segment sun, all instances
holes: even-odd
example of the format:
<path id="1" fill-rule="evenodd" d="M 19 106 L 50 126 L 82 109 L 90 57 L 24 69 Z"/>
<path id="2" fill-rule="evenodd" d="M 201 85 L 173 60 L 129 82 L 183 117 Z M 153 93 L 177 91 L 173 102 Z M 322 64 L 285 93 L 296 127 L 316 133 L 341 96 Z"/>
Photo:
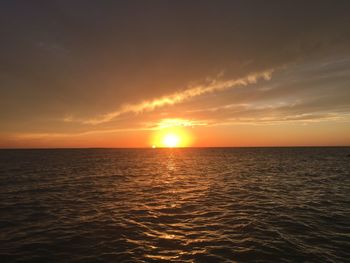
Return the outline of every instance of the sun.
<path id="1" fill-rule="evenodd" d="M 172 122 L 168 125 L 160 125 L 154 132 L 150 134 L 150 139 L 149 143 L 152 148 L 183 148 L 191 146 L 193 142 L 193 135 L 191 130 L 192 128 L 187 126 L 181 125 L 174 125 Z"/>
<path id="2" fill-rule="evenodd" d="M 166 134 L 163 139 L 163 142 L 164 146 L 171 148 L 176 147 L 180 144 L 180 137 L 176 134 Z"/>

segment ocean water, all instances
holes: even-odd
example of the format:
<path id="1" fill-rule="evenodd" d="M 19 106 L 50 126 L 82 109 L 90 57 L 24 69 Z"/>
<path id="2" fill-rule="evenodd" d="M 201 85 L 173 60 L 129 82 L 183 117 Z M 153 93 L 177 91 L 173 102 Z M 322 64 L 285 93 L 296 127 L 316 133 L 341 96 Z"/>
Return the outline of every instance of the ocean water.
<path id="1" fill-rule="evenodd" d="M 0 150 L 0 262 L 26 261 L 37 262 L 302 262 L 350 262 L 350 155 L 350 148 L 195 148 L 189 149 L 80 149 L 40 150 Z"/>

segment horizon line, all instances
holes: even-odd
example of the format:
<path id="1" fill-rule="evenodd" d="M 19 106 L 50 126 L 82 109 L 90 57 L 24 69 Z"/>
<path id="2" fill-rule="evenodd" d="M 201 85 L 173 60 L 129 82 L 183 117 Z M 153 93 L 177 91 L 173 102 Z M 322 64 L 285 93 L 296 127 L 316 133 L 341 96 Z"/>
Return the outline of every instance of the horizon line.
<path id="1" fill-rule="evenodd" d="M 77 149 L 75 150 L 84 149 L 148 149 L 152 150 L 163 149 L 193 149 L 228 148 L 350 148 L 350 145 L 304 145 L 288 146 L 284 145 L 286 146 L 208 146 L 174 147 L 158 147 L 154 148 L 150 147 L 3 147 L 5 148 L 0 147 L 0 150 L 61 150 L 70 149 L 72 150 Z"/>

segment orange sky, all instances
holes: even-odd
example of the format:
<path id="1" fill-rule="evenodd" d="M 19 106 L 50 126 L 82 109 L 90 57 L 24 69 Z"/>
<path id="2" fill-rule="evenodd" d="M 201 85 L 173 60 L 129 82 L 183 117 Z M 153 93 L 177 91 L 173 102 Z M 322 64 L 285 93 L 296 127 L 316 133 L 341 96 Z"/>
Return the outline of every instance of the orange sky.
<path id="1" fill-rule="evenodd" d="M 68 1 L 40 4 L 31 3 L 0 3 L 0 12 L 2 39 L 0 43 L 0 148 L 94 147 L 164 147 L 164 137 L 170 133 L 180 138 L 177 146 L 211 147 L 220 146 L 295 146 L 350 145 L 350 34 L 349 1 L 340 1 L 336 4 L 290 1 L 282 5 L 277 2 L 203 1 L 200 5 L 195 1 L 175 1 L 92 3 L 78 4 Z"/>
<path id="2" fill-rule="evenodd" d="M 238 125 L 227 128 L 217 127 L 188 127 L 182 128 L 182 133 L 177 129 L 171 128 L 160 131 L 142 131 L 114 132 L 78 135 L 61 136 L 59 135 L 42 135 L 35 138 L 31 137 L 27 138 L 13 139 L 9 139 L 9 145 L 4 144 L 0 146 L 5 148 L 10 147 L 21 148 L 72 147 L 152 147 L 153 144 L 159 147 L 166 147 L 163 142 L 164 135 L 169 133 L 179 135 L 181 143 L 177 146 L 184 147 L 190 146 L 197 147 L 223 147 L 232 146 L 236 147 L 273 146 L 339 146 L 350 145 L 349 135 L 350 127 L 349 123 L 345 128 L 342 123 L 337 125 L 325 123 L 319 123 L 310 125 L 301 123 L 299 124 L 277 125 Z"/>

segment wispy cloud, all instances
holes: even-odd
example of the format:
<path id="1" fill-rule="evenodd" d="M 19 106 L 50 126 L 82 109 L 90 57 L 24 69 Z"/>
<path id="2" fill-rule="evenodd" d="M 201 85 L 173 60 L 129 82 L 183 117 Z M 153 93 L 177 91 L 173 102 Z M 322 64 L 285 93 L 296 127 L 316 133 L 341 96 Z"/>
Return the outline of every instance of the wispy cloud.
<path id="1" fill-rule="evenodd" d="M 325 122 L 330 122 L 334 123 L 339 122 L 350 122 L 350 115 L 342 115 L 330 113 L 326 113 L 322 114 L 303 114 L 291 116 L 280 116 L 258 117 L 251 117 L 233 118 L 229 118 L 226 120 L 215 121 L 215 120 L 208 124 L 208 126 L 220 126 L 243 125 L 257 125 L 255 126 L 262 125 L 277 125 L 290 123 L 297 124 L 301 124 L 305 125 L 309 124 Z"/>
<path id="2" fill-rule="evenodd" d="M 15 133 L 14 137 L 18 139 L 31 139 L 54 138 L 77 137 L 86 135 L 99 134 L 115 133 L 122 132 L 149 131 L 164 129 L 175 127 L 186 127 L 205 126 L 208 124 L 204 121 L 200 120 L 192 120 L 176 118 L 169 118 L 167 119 L 163 119 L 159 121 L 155 122 L 143 123 L 138 125 L 134 127 L 124 128 L 116 128 L 112 129 L 108 128 L 74 132 L 61 132 L 63 133 L 55 132 L 35 132 L 31 133 L 26 132 L 22 133 Z"/>
<path id="3" fill-rule="evenodd" d="M 17 139 L 33 139 L 54 138 L 76 137 L 87 135 L 98 134 L 116 133 L 119 132 L 125 132 L 142 131 L 153 130 L 154 128 L 141 127 L 139 128 L 131 128 L 109 129 L 105 129 L 93 130 L 78 132 L 64 132 L 60 133 L 54 132 L 41 132 L 25 133 L 27 132 L 21 133 L 13 133 L 15 134 L 11 135 Z"/>
<path id="4" fill-rule="evenodd" d="M 335 122 L 337 121 L 342 122 L 350 122 L 350 114 L 340 109 L 327 110 L 315 109 L 307 109 L 309 105 L 308 103 L 297 103 L 290 105 L 281 105 L 277 104 L 273 105 L 258 106 L 250 105 L 241 106 L 232 110 L 231 105 L 225 105 L 212 111 L 210 107 L 207 112 L 207 117 L 210 117 L 207 121 L 207 126 L 234 125 L 242 124 L 263 125 L 274 125 L 284 123 L 299 123 L 306 124 L 311 123 L 326 122 L 330 121 Z M 214 113 L 209 115 L 208 113 Z"/>
<path id="5" fill-rule="evenodd" d="M 273 70 L 268 70 L 262 72 L 251 74 L 242 78 L 231 80 L 220 81 L 216 80 L 211 80 L 209 84 L 204 85 L 192 86 L 185 90 L 180 92 L 176 92 L 172 94 L 151 100 L 135 104 L 127 104 L 123 106 L 118 110 L 105 114 L 96 118 L 81 120 L 82 123 L 87 124 L 92 124 L 94 125 L 104 123 L 111 121 L 121 115 L 127 113 L 140 113 L 144 111 L 149 111 L 164 106 L 177 104 L 195 97 L 214 92 L 221 91 L 233 88 L 239 86 L 246 86 L 250 84 L 255 84 L 261 79 L 270 80 Z M 65 121 L 72 121 L 75 119 L 71 118 L 65 118 Z"/>
<path id="6" fill-rule="evenodd" d="M 170 119 L 171 118 L 167 119 L 163 119 L 159 121 L 155 126 L 153 123 L 152 127 L 153 127 L 156 129 L 165 129 L 175 127 L 189 127 L 202 126 L 206 126 L 207 124 L 207 122 L 200 120 L 192 120 L 176 118 Z"/>

